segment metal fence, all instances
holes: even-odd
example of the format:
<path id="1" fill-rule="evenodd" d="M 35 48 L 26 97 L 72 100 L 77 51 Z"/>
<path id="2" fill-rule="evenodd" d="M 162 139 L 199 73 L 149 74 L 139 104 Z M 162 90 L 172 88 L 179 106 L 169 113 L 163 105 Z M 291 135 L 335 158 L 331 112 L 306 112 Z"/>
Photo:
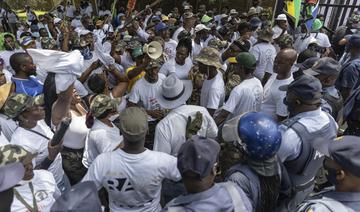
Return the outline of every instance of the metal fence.
<path id="1" fill-rule="evenodd" d="M 321 0 L 319 6 L 320 4 L 320 9 L 319 14 L 320 14 L 324 15 L 325 21 L 325 26 L 326 26 L 332 30 L 336 30 L 337 27 L 346 24 L 346 22 L 348 18 L 353 11 L 358 10 L 360 9 L 360 0 Z"/>

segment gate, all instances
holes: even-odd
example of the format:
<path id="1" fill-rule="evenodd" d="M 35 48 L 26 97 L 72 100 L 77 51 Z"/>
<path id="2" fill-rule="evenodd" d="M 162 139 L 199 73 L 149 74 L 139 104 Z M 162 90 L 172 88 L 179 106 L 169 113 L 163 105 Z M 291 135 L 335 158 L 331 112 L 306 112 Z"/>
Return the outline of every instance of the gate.
<path id="1" fill-rule="evenodd" d="M 346 24 L 348 18 L 351 14 L 353 11 L 360 10 L 360 0 L 320 0 L 320 5 L 319 3 L 320 9 L 319 14 L 324 15 L 325 23 L 323 24 L 333 31 L 335 31 L 338 26 L 341 26 Z"/>

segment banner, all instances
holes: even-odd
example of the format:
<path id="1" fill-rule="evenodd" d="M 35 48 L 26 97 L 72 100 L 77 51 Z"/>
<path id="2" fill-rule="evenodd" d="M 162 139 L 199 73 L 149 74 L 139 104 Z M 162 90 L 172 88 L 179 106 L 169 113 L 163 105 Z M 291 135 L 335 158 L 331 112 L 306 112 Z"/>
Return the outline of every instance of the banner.
<path id="1" fill-rule="evenodd" d="M 300 18 L 301 10 L 301 6 L 302 1 L 300 0 L 291 0 L 287 1 L 284 1 L 285 5 L 284 10 L 285 14 L 286 14 L 292 19 L 295 29 L 298 26 Z"/>

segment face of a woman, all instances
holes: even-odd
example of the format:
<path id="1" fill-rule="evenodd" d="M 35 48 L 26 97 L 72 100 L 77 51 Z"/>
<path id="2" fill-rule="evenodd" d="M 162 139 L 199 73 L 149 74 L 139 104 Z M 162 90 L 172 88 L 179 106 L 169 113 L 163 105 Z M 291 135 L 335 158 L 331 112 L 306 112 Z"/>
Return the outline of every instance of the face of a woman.
<path id="1" fill-rule="evenodd" d="M 188 49 L 185 47 L 179 47 L 176 52 L 176 58 L 175 58 L 177 63 L 181 65 L 183 65 L 184 64 L 186 59 L 188 56 Z"/>

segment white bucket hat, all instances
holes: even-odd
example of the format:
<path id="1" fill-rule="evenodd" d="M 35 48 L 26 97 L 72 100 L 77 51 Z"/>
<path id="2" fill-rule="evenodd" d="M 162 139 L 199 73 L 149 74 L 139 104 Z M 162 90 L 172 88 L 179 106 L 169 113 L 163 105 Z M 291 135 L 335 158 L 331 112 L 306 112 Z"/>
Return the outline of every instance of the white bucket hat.
<path id="1" fill-rule="evenodd" d="M 173 109 L 178 107 L 186 103 L 186 102 L 190 97 L 192 93 L 193 89 L 193 86 L 191 80 L 181 80 L 174 74 L 172 74 L 166 78 L 162 83 L 161 89 L 159 91 L 157 95 L 157 99 L 160 105 L 164 108 L 169 109 Z"/>

